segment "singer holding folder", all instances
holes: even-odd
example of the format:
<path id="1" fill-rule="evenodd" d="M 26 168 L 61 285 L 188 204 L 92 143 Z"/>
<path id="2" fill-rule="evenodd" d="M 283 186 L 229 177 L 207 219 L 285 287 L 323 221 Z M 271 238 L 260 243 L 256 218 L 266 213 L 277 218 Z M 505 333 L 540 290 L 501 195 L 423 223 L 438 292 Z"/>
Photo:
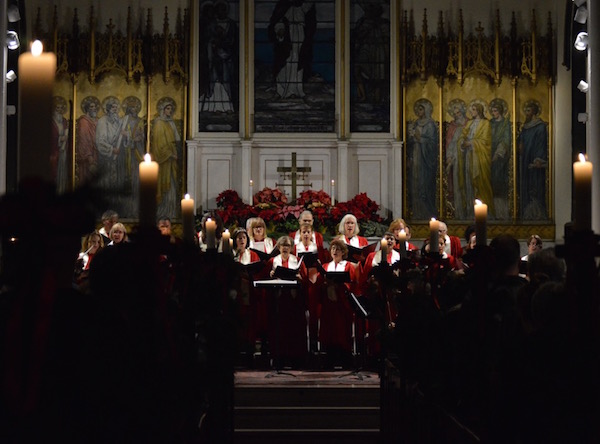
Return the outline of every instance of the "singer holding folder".
<path id="1" fill-rule="evenodd" d="M 330 253 L 333 260 L 323 266 L 324 275 L 319 279 L 323 283 L 321 297 L 321 310 L 319 339 L 321 346 L 325 349 L 330 365 L 347 367 L 352 362 L 352 338 L 353 310 L 348 297 L 348 292 L 354 290 L 355 280 L 355 269 L 354 264 L 346 260 L 348 253 L 348 247 L 342 239 L 333 239 L 330 244 Z M 333 273 L 347 274 L 349 282 L 340 282 L 333 277 Z"/>
<path id="2" fill-rule="evenodd" d="M 285 280 L 295 279 L 298 283 L 296 287 L 284 286 L 273 286 L 268 297 L 268 337 L 275 366 L 285 366 L 298 367 L 302 365 L 307 352 L 306 321 L 306 300 L 304 288 L 307 278 L 307 271 L 304 263 L 291 253 L 293 248 L 293 240 L 288 236 L 283 236 L 278 239 L 276 246 L 281 253 L 269 260 L 270 277 Z"/>

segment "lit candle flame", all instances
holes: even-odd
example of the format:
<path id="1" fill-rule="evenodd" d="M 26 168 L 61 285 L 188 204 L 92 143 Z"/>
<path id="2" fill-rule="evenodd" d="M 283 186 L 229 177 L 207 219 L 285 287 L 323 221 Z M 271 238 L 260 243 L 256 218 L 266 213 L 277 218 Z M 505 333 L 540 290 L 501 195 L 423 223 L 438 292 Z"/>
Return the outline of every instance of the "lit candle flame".
<path id="1" fill-rule="evenodd" d="M 149 153 L 146 153 L 144 156 L 144 161 L 147 163 L 151 162 L 151 157 Z"/>
<path id="2" fill-rule="evenodd" d="M 43 51 L 43 45 L 41 41 L 37 40 L 36 40 L 32 43 L 31 48 L 31 52 L 33 56 L 37 57 L 41 55 Z"/>
<path id="3" fill-rule="evenodd" d="M 483 204 L 481 200 L 477 199 L 475 199 L 475 204 L 477 205 L 481 205 Z"/>
<path id="4" fill-rule="evenodd" d="M 584 154 L 583 153 L 579 153 L 578 158 L 579 156 L 579 161 L 584 163 L 586 162 L 586 158 Z"/>
<path id="5" fill-rule="evenodd" d="M 190 199 L 190 196 L 187 192 L 184 197 L 186 199 Z"/>

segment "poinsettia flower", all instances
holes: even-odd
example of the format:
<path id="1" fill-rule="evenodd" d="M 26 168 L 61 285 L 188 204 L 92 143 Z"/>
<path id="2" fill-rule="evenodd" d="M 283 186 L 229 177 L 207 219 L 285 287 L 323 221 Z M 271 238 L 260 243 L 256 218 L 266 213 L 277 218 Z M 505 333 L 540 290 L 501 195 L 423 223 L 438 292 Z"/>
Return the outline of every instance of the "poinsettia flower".
<path id="1" fill-rule="evenodd" d="M 299 205 L 286 205 L 279 210 L 279 214 L 282 219 L 287 219 L 289 215 L 290 216 L 294 218 L 298 219 L 301 213 L 304 209 L 305 208 Z"/>

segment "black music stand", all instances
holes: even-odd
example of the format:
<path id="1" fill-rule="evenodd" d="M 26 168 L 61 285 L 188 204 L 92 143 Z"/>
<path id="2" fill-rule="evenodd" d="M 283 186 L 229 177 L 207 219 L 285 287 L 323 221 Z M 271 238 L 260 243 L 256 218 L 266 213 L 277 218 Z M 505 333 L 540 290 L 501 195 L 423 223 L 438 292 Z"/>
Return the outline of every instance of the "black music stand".
<path id="1" fill-rule="evenodd" d="M 275 350 L 280 353 L 279 335 L 280 325 L 279 305 L 281 301 L 279 301 L 282 289 L 287 288 L 297 288 L 299 285 L 298 281 L 294 280 L 287 280 L 276 278 L 277 279 L 253 281 L 256 288 L 266 288 L 272 290 L 277 290 L 277 294 L 275 300 L 275 313 L 276 331 L 275 338 L 276 344 L 273 344 Z M 292 373 L 282 371 L 280 357 L 276 358 L 272 357 L 272 362 L 275 367 L 274 371 L 267 374 L 264 378 L 269 378 L 283 375 L 297 377 Z"/>
<path id="2" fill-rule="evenodd" d="M 358 362 L 358 356 L 359 352 L 357 344 L 356 335 L 357 328 L 355 326 L 355 334 L 353 347 L 354 349 L 354 363 L 355 369 L 352 371 L 339 376 L 339 378 L 349 376 L 353 376 L 360 380 L 372 377 L 371 376 L 362 372 L 366 361 L 366 336 L 367 332 L 366 321 L 371 315 L 370 308 L 363 302 L 362 297 L 355 295 L 352 291 L 347 291 L 347 295 L 354 310 L 355 324 L 357 319 L 363 320 L 362 326 L 364 330 L 362 336 L 362 346 L 360 351 L 361 359 L 360 365 Z"/>

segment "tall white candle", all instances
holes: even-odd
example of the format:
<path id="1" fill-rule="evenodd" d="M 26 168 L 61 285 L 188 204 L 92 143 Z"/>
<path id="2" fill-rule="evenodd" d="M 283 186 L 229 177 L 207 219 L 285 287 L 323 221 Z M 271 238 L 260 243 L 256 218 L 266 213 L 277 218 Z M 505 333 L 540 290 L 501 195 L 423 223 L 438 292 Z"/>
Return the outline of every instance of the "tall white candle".
<path id="1" fill-rule="evenodd" d="M 205 223 L 206 237 L 206 241 L 207 249 L 215 249 L 216 247 L 216 222 L 209 218 L 208 218 Z"/>
<path id="2" fill-rule="evenodd" d="M 249 181 L 249 205 L 253 206 L 253 181 L 251 178 Z"/>
<path id="3" fill-rule="evenodd" d="M 331 181 L 331 205 L 334 206 L 335 204 L 335 181 L 333 178 Z"/>
<path id="4" fill-rule="evenodd" d="M 387 262 L 388 247 L 388 243 L 386 239 L 382 239 L 380 245 L 381 243 L 381 254 L 382 258 L 381 261 L 382 263 Z"/>
<path id="5" fill-rule="evenodd" d="M 190 194 L 185 194 L 184 199 L 181 200 L 182 223 L 183 227 L 183 237 L 184 241 L 189 242 L 193 242 L 195 233 L 194 224 L 194 200 L 190 198 Z"/>
<path id="6" fill-rule="evenodd" d="M 20 55 L 18 61 L 19 89 L 19 116 L 18 123 L 19 127 L 18 174 L 19 181 L 32 177 L 36 177 L 48 181 L 53 180 L 50 160 L 52 103 L 56 68 L 56 57 L 54 53 L 44 52 L 42 43 L 38 40 L 32 43 L 31 52 L 26 52 Z"/>
<path id="7" fill-rule="evenodd" d="M 573 163 L 574 188 L 575 202 L 575 209 L 574 228 L 579 231 L 591 230 L 591 216 L 592 180 L 593 164 L 587 160 L 585 156 L 580 153 L 578 161 Z"/>
<path id="8" fill-rule="evenodd" d="M 230 233 L 228 229 L 227 229 L 223 232 L 222 239 L 222 252 L 228 254 L 231 252 L 230 247 L 230 242 L 231 238 L 230 237 Z"/>
<path id="9" fill-rule="evenodd" d="M 476 241 L 476 245 L 481 246 L 487 245 L 487 221 L 488 205 L 476 198 L 474 208 Z"/>
<path id="10" fill-rule="evenodd" d="M 438 245 L 439 241 L 439 222 L 434 218 L 432 218 L 429 223 L 430 231 L 430 253 L 436 253 L 439 249 Z"/>
<path id="11" fill-rule="evenodd" d="M 139 184 L 140 188 L 139 205 L 139 222 L 140 226 L 149 227 L 156 226 L 155 222 L 157 206 L 157 187 L 159 166 L 157 162 L 151 160 L 151 156 L 147 153 L 144 157 L 144 161 L 139 163 Z"/>
<path id="12" fill-rule="evenodd" d="M 406 251 L 407 253 L 406 245 L 407 237 L 406 233 L 404 229 L 401 229 L 398 236 L 399 247 L 399 251 L 401 258 L 406 257 Z"/>

